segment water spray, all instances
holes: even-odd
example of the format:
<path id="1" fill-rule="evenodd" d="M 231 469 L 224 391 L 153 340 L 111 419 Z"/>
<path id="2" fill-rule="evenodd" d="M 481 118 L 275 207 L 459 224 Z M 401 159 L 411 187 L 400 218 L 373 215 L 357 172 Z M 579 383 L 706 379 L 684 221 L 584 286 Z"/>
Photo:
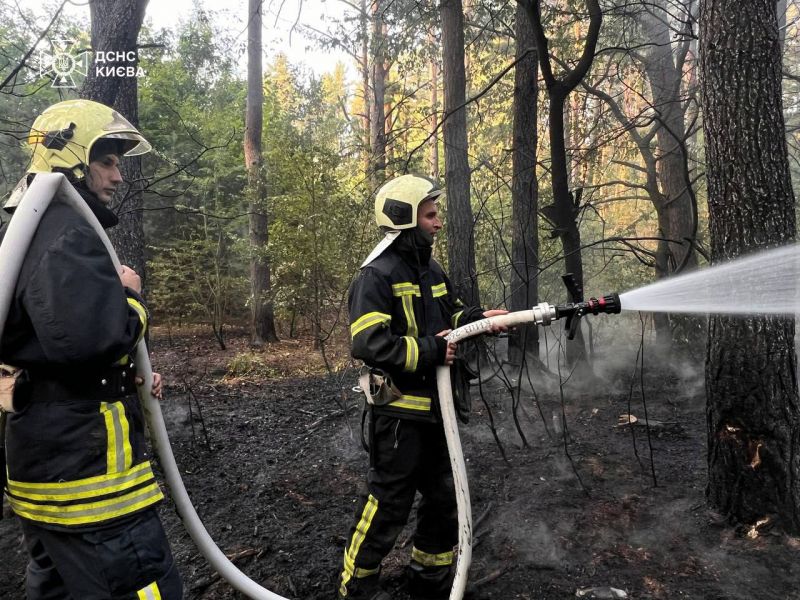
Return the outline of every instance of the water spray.
<path id="1" fill-rule="evenodd" d="M 152 395 L 152 370 L 146 345 L 143 339 L 136 348 L 137 375 L 143 379 L 143 384 L 137 387 L 149 429 L 175 505 L 185 527 L 201 553 L 209 563 L 230 585 L 250 598 L 258 600 L 288 600 L 264 588 L 249 578 L 236 567 L 214 543 L 196 512 L 187 493 L 174 458 L 159 403 Z M 116 270 L 120 271 L 120 263 L 106 233 L 86 203 L 62 174 L 54 173 L 41 173 L 36 176 L 16 209 L 0 248 L 0 338 L 3 331 L 19 273 L 29 246 L 43 214 L 54 200 L 65 202 L 83 216 L 96 232 L 108 251 Z"/>
<path id="2" fill-rule="evenodd" d="M 586 315 L 619 314 L 622 308 L 619 296 L 615 293 L 586 301 L 580 300 L 580 293 L 571 274 L 565 274 L 563 279 L 573 302 L 553 306 L 545 301 L 529 309 L 483 319 L 455 329 L 444 338 L 449 341 L 456 342 L 491 331 L 497 327 L 512 327 L 525 324 L 548 326 L 558 320 L 564 319 L 567 338 L 571 340 L 575 335 L 581 319 Z M 467 577 L 472 555 L 472 517 L 467 475 L 452 395 L 449 366 L 440 366 L 436 368 L 437 386 L 444 429 L 453 475 L 458 511 L 458 554 L 454 579 L 449 600 L 461 600 L 466 589 Z"/>

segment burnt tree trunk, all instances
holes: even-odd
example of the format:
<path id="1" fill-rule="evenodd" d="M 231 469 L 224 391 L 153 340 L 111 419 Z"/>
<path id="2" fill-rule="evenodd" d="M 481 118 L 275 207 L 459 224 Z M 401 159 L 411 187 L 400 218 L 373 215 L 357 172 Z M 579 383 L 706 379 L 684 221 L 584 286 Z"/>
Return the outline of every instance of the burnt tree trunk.
<path id="1" fill-rule="evenodd" d="M 723 261 L 763 248 L 789 243 L 795 237 L 795 216 L 786 145 L 781 91 L 781 61 L 775 0 L 759 0 L 743 3 L 732 0 L 702 0 L 700 4 L 700 45 L 702 102 L 706 145 L 711 248 L 714 261 Z M 706 363 L 709 502 L 736 522 L 753 523 L 766 516 L 776 516 L 788 531 L 800 532 L 800 428 L 793 319 L 780 317 L 711 317 Z"/>
<path id="2" fill-rule="evenodd" d="M 549 132 L 551 159 L 551 178 L 553 203 L 546 215 L 554 224 L 553 234 L 561 239 L 566 271 L 573 274 L 581 298 L 574 298 L 582 301 L 583 287 L 583 274 L 580 231 L 578 224 L 580 197 L 580 191 L 570 192 L 565 135 L 564 112 L 568 96 L 583 79 L 589 70 L 593 61 L 602 21 L 602 12 L 597 0 L 585 0 L 589 20 L 589 25 L 580 58 L 573 68 L 564 72 L 560 79 L 554 75 L 549 54 L 547 38 L 541 16 L 541 0 L 518 0 L 523 6 L 530 20 L 534 32 L 542 76 L 549 97 Z M 589 375 L 591 372 L 580 327 L 574 341 L 566 345 L 567 364 L 578 374 Z"/>
<path id="3" fill-rule="evenodd" d="M 512 251 L 511 289 L 508 308 L 512 311 L 528 309 L 538 303 L 538 184 L 536 176 L 538 65 L 533 30 L 522 6 L 518 4 L 516 10 L 516 57 L 513 114 L 512 192 Z M 525 355 L 538 361 L 538 328 L 534 325 L 522 325 L 509 332 L 509 361 L 513 364 L 522 364 Z"/>
<path id="4" fill-rule="evenodd" d="M 468 305 L 476 306 L 480 304 L 475 263 L 474 224 L 470 199 L 471 174 L 468 161 L 467 117 L 465 105 L 466 95 L 466 86 L 463 9 L 461 0 L 442 0 L 440 6 L 443 62 L 444 118 L 443 132 L 445 167 L 445 180 L 447 191 L 447 233 L 449 272 L 457 294 Z"/>
<path id="5" fill-rule="evenodd" d="M 267 196 L 262 163 L 263 92 L 261 25 L 262 21 L 260 0 L 248 0 L 248 73 L 244 141 L 244 154 L 248 180 L 250 261 L 251 295 L 251 345 L 258 346 L 278 340 L 274 322 L 274 312 L 271 296 L 271 282 L 270 261 L 267 253 L 269 230 Z"/>
<path id="6" fill-rule="evenodd" d="M 113 107 L 134 125 L 138 127 L 138 86 L 135 74 L 138 66 L 138 37 L 148 0 L 123 1 L 119 0 L 97 0 L 90 3 L 91 27 L 91 39 L 94 56 L 80 93 L 81 97 Z M 144 290 L 146 283 L 145 243 L 142 211 L 144 182 L 142 174 L 140 157 L 129 157 L 122 160 L 120 169 L 124 182 L 116 194 L 110 207 L 119 217 L 120 223 L 108 232 L 109 236 L 122 263 L 130 266 L 141 276 Z M 122 60 L 111 62 L 97 62 L 99 53 L 122 57 Z"/>

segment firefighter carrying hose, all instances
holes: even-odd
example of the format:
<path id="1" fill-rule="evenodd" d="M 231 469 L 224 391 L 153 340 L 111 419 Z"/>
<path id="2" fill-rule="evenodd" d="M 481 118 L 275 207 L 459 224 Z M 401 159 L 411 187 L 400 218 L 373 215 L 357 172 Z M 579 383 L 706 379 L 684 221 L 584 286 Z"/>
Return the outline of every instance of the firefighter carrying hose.
<path id="1" fill-rule="evenodd" d="M 152 471 L 145 442 L 143 414 L 136 392 L 133 350 L 147 329 L 148 314 L 142 298 L 140 277 L 127 266 L 117 273 L 101 240 L 86 221 L 68 205 L 55 201 L 42 217 L 21 270 L 0 345 L 0 361 L 16 368 L 12 397 L 4 401 L 7 472 L 6 498 L 20 520 L 30 558 L 25 579 L 28 599 L 180 599 L 183 587 L 155 506 L 163 497 Z M 125 118 L 106 105 L 84 100 L 68 100 L 49 107 L 35 120 L 28 139 L 33 155 L 28 173 L 5 207 L 11 211 L 36 173 L 59 172 L 66 176 L 105 228 L 117 225 L 117 216 L 107 207 L 121 180 L 119 158 L 147 153 L 151 146 Z M 153 395 L 161 396 L 160 377 L 154 376 Z"/>
<path id="2" fill-rule="evenodd" d="M 369 441 L 370 463 L 367 479 L 346 543 L 343 566 L 338 585 L 338 598 L 387 600 L 391 597 L 378 585 L 380 566 L 405 524 L 417 491 L 421 494 L 410 564 L 407 570 L 408 590 L 417 598 L 447 598 L 451 583 L 458 522 L 452 474 L 438 406 L 435 366 L 453 364 L 456 347 L 443 338 L 452 328 L 508 311 L 462 306 L 441 266 L 431 256 L 434 236 L 442 227 L 436 202 L 445 192 L 435 182 L 423 176 L 410 174 L 391 179 L 380 188 L 375 199 L 375 219 L 386 235 L 362 265 L 361 272 L 350 290 L 349 303 L 353 356 L 366 362 L 360 381 L 370 407 Z"/>

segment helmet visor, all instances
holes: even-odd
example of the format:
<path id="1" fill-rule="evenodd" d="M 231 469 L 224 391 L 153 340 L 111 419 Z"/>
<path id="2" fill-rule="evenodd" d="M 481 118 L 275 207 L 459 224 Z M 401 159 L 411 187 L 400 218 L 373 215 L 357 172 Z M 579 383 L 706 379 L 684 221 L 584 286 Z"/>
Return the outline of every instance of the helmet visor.
<path id="1" fill-rule="evenodd" d="M 152 146 L 144 137 L 137 133 L 131 132 L 117 132 L 103 135 L 102 139 L 117 139 L 125 141 L 123 152 L 123 156 L 137 156 L 145 154 L 151 151 Z"/>

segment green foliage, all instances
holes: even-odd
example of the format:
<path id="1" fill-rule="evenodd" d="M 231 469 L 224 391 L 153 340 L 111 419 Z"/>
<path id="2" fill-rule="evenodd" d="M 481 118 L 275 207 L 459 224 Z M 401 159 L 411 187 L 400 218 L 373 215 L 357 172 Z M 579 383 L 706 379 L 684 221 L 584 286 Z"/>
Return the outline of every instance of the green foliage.
<path id="1" fill-rule="evenodd" d="M 149 182 L 145 198 L 149 300 L 157 321 L 209 323 L 222 344 L 226 324 L 246 322 L 249 311 L 249 259 L 253 251 L 268 255 L 272 270 L 272 291 L 279 327 L 309 329 L 320 344 L 337 331 L 346 332 L 346 291 L 359 265 L 379 236 L 372 222 L 372 204 L 363 165 L 367 156 L 362 81 L 342 66 L 324 76 L 311 76 L 280 55 L 271 58 L 264 75 L 263 167 L 270 224 L 268 248 L 250 249 L 243 144 L 246 83 L 242 70 L 240 30 L 227 34 L 217 14 L 197 9 L 189 20 L 170 29 L 142 32 L 140 57 L 147 76 L 139 80 L 141 129 L 155 149 L 143 159 Z M 583 190 L 579 214 L 587 295 L 631 289 L 654 279 L 651 254 L 658 225 L 654 206 L 641 188 L 645 181 L 639 150 L 606 104 L 579 87 L 569 98 L 566 113 L 570 188 Z M 494 0 L 466 6 L 468 126 L 477 267 L 484 305 L 502 306 L 509 295 L 511 236 L 515 216 L 511 213 L 512 133 L 514 70 L 497 75 L 515 59 L 514 4 Z M 387 177 L 408 171 L 431 173 L 430 150 L 438 143 L 440 179 L 446 167 L 441 132 L 443 94 L 440 72 L 434 104 L 431 64 L 441 65 L 437 5 L 400 0 L 385 4 L 386 56 Z M 618 101 L 641 134 L 653 120 L 649 84 L 639 62 L 641 33 L 633 18 L 637 5 L 617 9 L 606 3 L 601 43 L 589 81 Z M 27 158 L 22 142 L 34 117 L 60 95 L 27 67 L 12 90 L 0 89 L 0 194 L 9 189 L 23 173 Z M 558 76 L 578 58 L 587 20 L 583 0 L 560 0 L 544 4 L 544 19 Z M 562 248 L 552 224 L 540 215 L 539 296 L 542 301 L 564 301 Z M 34 41 L 35 34 L 14 7 L 0 0 L 0 77 L 4 78 Z M 785 52 L 787 125 L 796 179 L 799 141 L 796 3 L 792 3 Z M 538 124 L 539 207 L 551 204 L 547 95 L 539 89 Z M 363 35 L 357 10 L 348 10 L 326 40 L 328 47 L 347 48 L 353 58 L 360 56 Z M 689 139 L 690 164 L 698 193 L 701 243 L 706 229 L 705 202 L 700 175 L 704 161 L 702 136 Z M 236 358 L 232 373 L 247 373 L 246 358 Z M 696 116 L 696 102 L 687 92 L 688 122 Z M 697 74 L 687 67 L 684 84 L 687 90 Z M 86 24 L 62 22 L 58 26 L 80 30 Z M 446 250 L 439 246 L 436 257 L 446 263 Z M 637 45 L 637 53 L 610 50 Z M 612 240 L 623 237 L 637 248 Z"/>
<path id="2" fill-rule="evenodd" d="M 277 377 L 280 373 L 275 369 L 267 364 L 263 356 L 257 353 L 251 352 L 237 353 L 227 365 L 226 378 L 252 378 L 262 380 Z"/>

